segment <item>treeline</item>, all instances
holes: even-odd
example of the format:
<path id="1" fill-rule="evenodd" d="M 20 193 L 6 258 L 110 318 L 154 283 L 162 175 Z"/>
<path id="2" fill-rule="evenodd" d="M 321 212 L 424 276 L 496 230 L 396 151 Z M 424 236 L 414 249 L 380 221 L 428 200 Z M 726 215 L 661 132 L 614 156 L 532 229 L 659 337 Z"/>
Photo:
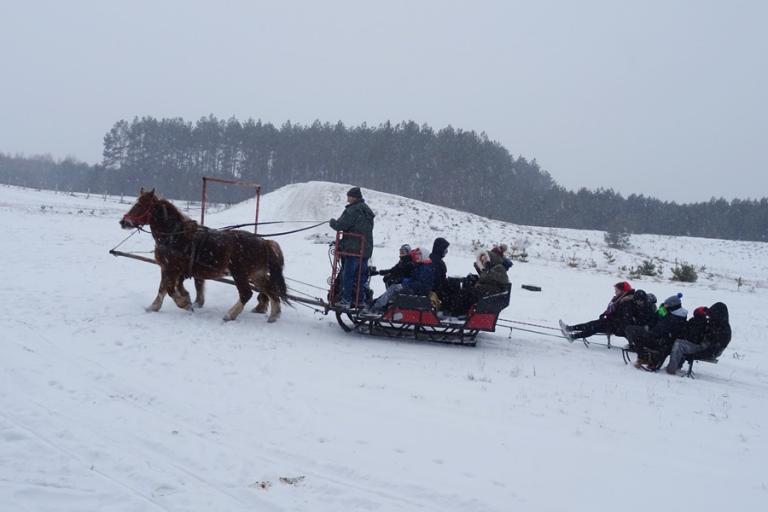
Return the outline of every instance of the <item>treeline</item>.
<path id="1" fill-rule="evenodd" d="M 625 198 L 609 189 L 566 191 L 532 160 L 511 156 L 508 150 L 484 134 L 447 127 L 437 131 L 411 121 L 393 125 L 388 122 L 374 127 L 314 122 L 310 127 L 288 122 L 279 127 L 259 121 L 220 120 L 210 115 L 194 123 L 178 118 L 160 120 L 150 117 L 118 121 L 104 137 L 103 163 L 91 166 L 70 160 L 60 161 L 0 156 L 0 181 L 17 185 L 134 195 L 140 186 L 155 187 L 166 196 L 179 199 L 199 199 L 202 175 L 259 182 L 266 192 L 290 183 L 317 180 L 350 183 L 512 222 L 534 225 L 765 241 L 768 236 L 768 199 L 727 201 L 722 199 L 682 205 L 635 194 Z M 233 188 L 217 188 L 213 200 L 240 201 L 247 192 Z"/>

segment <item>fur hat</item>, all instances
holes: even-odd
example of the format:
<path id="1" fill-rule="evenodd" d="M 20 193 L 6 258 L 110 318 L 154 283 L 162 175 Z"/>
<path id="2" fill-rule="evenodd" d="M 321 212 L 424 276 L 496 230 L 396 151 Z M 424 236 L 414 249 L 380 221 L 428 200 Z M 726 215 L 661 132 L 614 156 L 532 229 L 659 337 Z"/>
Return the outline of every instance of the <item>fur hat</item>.
<path id="1" fill-rule="evenodd" d="M 361 190 L 359 187 L 352 187 L 347 193 L 348 198 L 349 197 L 353 197 L 358 199 L 362 199 L 363 198 Z"/>
<path id="2" fill-rule="evenodd" d="M 478 269 L 483 269 L 490 264 L 491 258 L 490 254 L 486 251 L 481 251 L 477 253 L 475 265 Z"/>
<path id="3" fill-rule="evenodd" d="M 682 292 L 677 294 L 666 298 L 663 304 L 668 311 L 673 311 L 682 307 L 681 299 L 683 296 Z"/>

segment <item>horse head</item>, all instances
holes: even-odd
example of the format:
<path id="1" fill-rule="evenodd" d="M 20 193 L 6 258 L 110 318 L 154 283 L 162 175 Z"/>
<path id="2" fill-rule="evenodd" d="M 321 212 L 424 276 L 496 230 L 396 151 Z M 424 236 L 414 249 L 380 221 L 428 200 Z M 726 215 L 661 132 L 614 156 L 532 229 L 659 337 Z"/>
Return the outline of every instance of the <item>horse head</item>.
<path id="1" fill-rule="evenodd" d="M 160 199 L 155 194 L 155 189 L 145 191 L 142 187 L 135 203 L 132 207 L 123 217 L 120 221 L 120 226 L 124 229 L 131 229 L 143 226 L 149 223 L 151 218 L 153 208 Z"/>

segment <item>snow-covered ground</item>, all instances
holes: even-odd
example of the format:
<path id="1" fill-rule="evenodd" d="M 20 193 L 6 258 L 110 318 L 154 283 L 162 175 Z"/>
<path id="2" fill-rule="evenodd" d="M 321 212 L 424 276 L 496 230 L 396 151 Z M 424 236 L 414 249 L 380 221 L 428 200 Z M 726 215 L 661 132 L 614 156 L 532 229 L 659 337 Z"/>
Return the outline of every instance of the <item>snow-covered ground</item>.
<path id="1" fill-rule="evenodd" d="M 501 242 L 526 247 L 530 261 L 511 268 L 512 301 L 503 318 L 555 326 L 558 317 L 573 322 L 591 319 L 601 312 L 625 269 L 653 256 L 664 259 L 665 277 L 631 281 L 662 299 L 680 290 L 687 309 L 723 300 L 730 308 L 734 339 L 718 365 L 699 364 L 696 380 L 639 371 L 623 364 L 620 352 L 520 331 L 481 335 L 476 348 L 388 340 L 341 332 L 335 321 L 300 305 L 286 308 L 279 322 L 269 325 L 263 315 L 243 313 L 236 322 L 220 320 L 236 298 L 234 287 L 210 282 L 206 306 L 192 313 L 177 309 L 169 299 L 158 314 L 143 311 L 155 296 L 159 273 L 156 266 L 108 255 L 107 251 L 127 235 L 117 223 L 131 205 L 114 198 L 0 187 L 0 307 L 0 511 L 80 511 L 429 510 L 433 511 L 687 510 L 759 510 L 768 502 L 766 418 L 768 414 L 767 244 L 677 237 L 632 236 L 630 251 L 611 251 L 616 261 L 608 264 L 602 232 L 516 226 L 369 190 L 363 192 L 377 216 L 373 265 L 392 266 L 400 243 L 428 246 L 437 235 L 452 242 L 446 261 L 451 275 L 470 273 L 474 245 Z M 285 187 L 263 197 L 261 220 L 322 220 L 341 214 L 347 185 L 312 182 Z M 321 297 L 329 271 L 326 227 L 278 238 L 287 258 L 286 273 L 295 292 Z M 250 221 L 255 205 L 250 201 L 205 217 L 212 227 Z M 669 281 L 669 269 L 676 259 L 707 267 L 695 285 Z M 151 250 L 150 235 L 139 234 L 119 247 L 127 251 Z M 520 284 L 540 285 L 540 294 L 522 290 Z M 281 231 L 294 226 L 276 225 L 262 231 Z"/>

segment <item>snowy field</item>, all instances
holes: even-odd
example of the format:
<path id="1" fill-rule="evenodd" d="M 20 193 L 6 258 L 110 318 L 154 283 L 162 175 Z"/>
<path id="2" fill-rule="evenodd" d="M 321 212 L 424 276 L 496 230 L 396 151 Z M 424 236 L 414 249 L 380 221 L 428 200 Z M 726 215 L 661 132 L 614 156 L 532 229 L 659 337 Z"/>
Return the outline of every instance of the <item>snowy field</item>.
<path id="1" fill-rule="evenodd" d="M 391 267 L 400 244 L 428 246 L 437 235 L 449 239 L 448 274 L 470 273 L 474 245 L 501 242 L 526 248 L 530 259 L 511 268 L 512 298 L 504 318 L 549 325 L 592 319 L 604 309 L 616 281 L 626 278 L 626 270 L 653 256 L 663 260 L 664 277 L 631 281 L 662 299 L 681 290 L 687 309 L 723 300 L 730 308 L 734 339 L 717 365 L 698 364 L 696 380 L 640 371 L 624 364 L 618 351 L 507 329 L 481 335 L 475 348 L 387 340 L 342 332 L 334 320 L 300 305 L 286 308 L 277 324 L 267 324 L 265 316 L 244 312 L 237 321 L 225 323 L 220 319 L 237 298 L 234 287 L 210 282 L 205 308 L 186 313 L 167 300 L 158 314 L 143 311 L 155 296 L 159 275 L 157 266 L 107 254 L 128 235 L 117 224 L 134 199 L 64 194 L 0 186 L 0 306 L 0 511 L 407 511 L 718 510 L 763 510 L 768 502 L 768 319 L 768 244 L 676 237 L 633 235 L 629 251 L 611 251 L 615 261 L 609 264 L 602 232 L 516 226 L 369 190 L 363 192 L 377 216 L 373 265 Z M 263 197 L 261 220 L 323 220 L 340 215 L 348 185 L 316 183 L 291 185 Z M 334 235 L 327 227 L 277 238 L 286 255 L 286 274 L 293 292 L 322 297 L 329 269 L 326 243 Z M 250 221 L 255 203 L 247 202 L 205 217 L 211 227 Z M 695 285 L 671 282 L 669 270 L 676 259 L 707 267 Z M 138 233 L 119 248 L 126 251 L 150 251 L 151 237 Z M 265 226 L 264 232 L 284 231 L 301 225 Z M 542 286 L 540 294 L 522 290 L 521 283 Z"/>

